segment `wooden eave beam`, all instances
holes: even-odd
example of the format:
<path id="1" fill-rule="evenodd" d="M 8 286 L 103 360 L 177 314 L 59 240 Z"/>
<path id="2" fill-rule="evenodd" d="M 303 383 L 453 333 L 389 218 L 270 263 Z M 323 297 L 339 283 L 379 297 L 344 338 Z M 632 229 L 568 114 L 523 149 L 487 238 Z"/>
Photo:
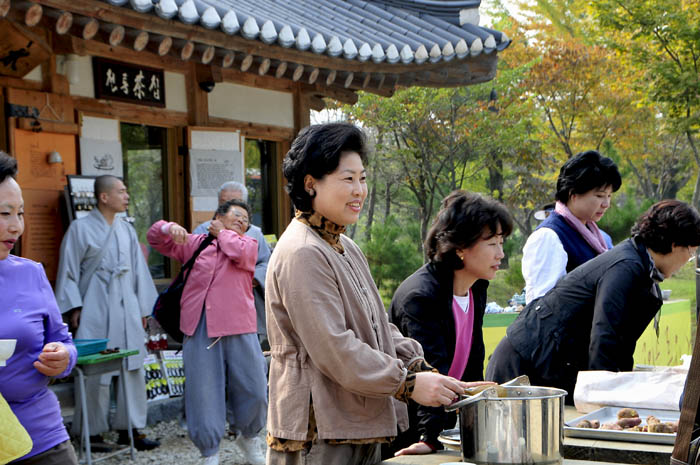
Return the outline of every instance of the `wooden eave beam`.
<path id="1" fill-rule="evenodd" d="M 357 94 L 353 91 L 343 88 L 341 82 L 339 86 L 326 87 L 317 83 L 313 85 L 301 84 L 300 88 L 301 92 L 307 94 L 332 98 L 343 103 L 354 104 L 357 102 L 358 98 Z"/>
<path id="2" fill-rule="evenodd" d="M 186 126 L 188 123 L 188 113 L 134 104 L 109 100 L 97 100 L 92 98 L 73 96 L 73 101 L 76 110 L 91 113 L 99 114 L 113 117 L 132 122 L 169 126 Z"/>
<path id="3" fill-rule="evenodd" d="M 224 81 L 255 87 L 266 88 L 272 90 L 291 92 L 294 87 L 294 83 L 288 79 L 276 79 L 275 77 L 267 75 L 259 75 L 256 68 L 251 72 L 242 72 L 236 67 L 231 68 L 222 68 L 221 71 Z"/>
<path id="4" fill-rule="evenodd" d="M 32 81 L 14 77 L 4 76 L 0 76 L 0 87 L 8 87 L 27 90 L 41 91 L 43 88 L 43 83 L 40 81 Z"/>
<path id="5" fill-rule="evenodd" d="M 106 43 L 93 40 L 87 41 L 74 36 L 61 36 L 55 35 L 53 41 L 55 54 L 74 54 L 83 56 L 88 55 L 95 55 L 139 65 L 144 65 L 144 52 L 138 52 L 128 47 L 121 47 L 115 48 Z M 189 67 L 188 63 L 170 55 L 160 56 L 149 52 L 149 66 L 156 66 L 164 69 L 185 72 Z"/>
<path id="6" fill-rule="evenodd" d="M 241 131 L 242 135 L 248 138 L 257 138 L 273 140 L 292 140 L 294 137 L 294 130 L 291 128 L 249 122 L 226 118 L 216 117 L 209 117 L 209 126 L 233 128 Z"/>

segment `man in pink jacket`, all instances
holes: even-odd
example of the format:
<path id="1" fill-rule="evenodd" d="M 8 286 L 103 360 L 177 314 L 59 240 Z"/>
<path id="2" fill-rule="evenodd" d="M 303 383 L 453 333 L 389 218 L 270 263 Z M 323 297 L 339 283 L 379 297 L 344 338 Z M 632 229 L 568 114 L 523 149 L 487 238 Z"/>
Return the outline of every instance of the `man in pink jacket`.
<path id="1" fill-rule="evenodd" d="M 257 434 L 266 422 L 267 399 L 265 362 L 257 338 L 257 328 L 252 283 L 257 256 L 257 241 L 244 235 L 248 226 L 249 210 L 247 204 L 239 200 L 232 200 L 220 206 L 208 230 L 216 239 L 200 253 L 195 262 L 186 283 L 181 300 L 180 328 L 185 335 L 183 350 L 186 380 L 185 407 L 189 435 L 202 454 L 206 465 L 218 464 L 219 443 L 225 432 L 226 419 L 238 437 L 237 442 L 248 462 L 255 465 L 264 463 L 261 446 L 257 441 Z M 147 234 L 148 243 L 162 254 L 184 263 L 188 261 L 207 236 L 203 234 L 190 234 L 180 225 L 161 220 L 152 225 Z"/>

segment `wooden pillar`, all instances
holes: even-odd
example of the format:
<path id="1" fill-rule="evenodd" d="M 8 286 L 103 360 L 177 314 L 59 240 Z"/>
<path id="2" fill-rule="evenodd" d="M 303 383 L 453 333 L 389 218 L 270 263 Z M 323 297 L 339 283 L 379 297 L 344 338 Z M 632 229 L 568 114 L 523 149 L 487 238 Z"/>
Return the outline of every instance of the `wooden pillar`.
<path id="1" fill-rule="evenodd" d="M 0 88 L 0 149 L 8 153 L 9 153 L 9 143 L 7 133 L 7 121 L 5 114 L 5 107 L 4 90 Z"/>
<path id="2" fill-rule="evenodd" d="M 203 126 L 207 126 L 209 121 L 208 108 L 208 94 L 200 88 L 199 83 L 206 79 L 205 72 L 207 67 L 192 63 L 186 76 L 188 115 L 188 124 L 192 125 Z"/>
<path id="3" fill-rule="evenodd" d="M 301 84 L 296 84 L 293 93 L 294 128 L 295 136 L 303 128 L 310 125 L 310 107 L 308 95 L 303 92 Z"/>
<path id="4" fill-rule="evenodd" d="M 51 93 L 62 95 L 70 95 L 68 79 L 63 75 L 57 73 L 56 66 L 56 55 L 51 55 L 50 59 L 42 65 L 42 87 L 44 91 Z"/>
<path id="5" fill-rule="evenodd" d="M 289 196 L 284 189 L 287 181 L 282 172 L 282 161 L 291 146 L 291 141 L 285 141 L 277 144 L 278 150 L 276 159 L 277 187 L 277 201 L 278 208 L 276 217 L 275 234 L 279 238 L 291 221 L 293 214 L 293 207 Z"/>

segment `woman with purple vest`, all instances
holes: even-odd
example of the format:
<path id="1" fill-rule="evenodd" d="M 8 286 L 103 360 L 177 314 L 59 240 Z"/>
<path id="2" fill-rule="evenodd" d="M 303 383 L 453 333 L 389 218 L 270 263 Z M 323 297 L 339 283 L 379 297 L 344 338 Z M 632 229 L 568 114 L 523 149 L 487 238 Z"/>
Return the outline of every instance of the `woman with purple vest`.
<path id="1" fill-rule="evenodd" d="M 503 241 L 512 232 L 512 219 L 505 207 L 494 200 L 458 189 L 445 198 L 425 241 L 425 251 L 429 262 L 403 281 L 393 296 L 390 309 L 390 319 L 404 335 L 418 341 L 423 348 L 426 362 L 443 374 L 473 384 L 482 384 L 485 350 L 482 330 L 489 280 L 494 278 L 504 256 Z M 409 406 L 410 427 L 393 442 L 389 451 L 397 455 L 426 454 L 442 447 L 437 438 L 441 431 L 454 426 L 457 416 L 440 408 L 422 406 L 412 402 Z"/>
<path id="2" fill-rule="evenodd" d="M 10 253 L 24 230 L 24 207 L 21 189 L 14 178 L 17 171 L 16 160 L 0 150 L 0 323 L 0 339 L 16 339 L 16 346 L 13 354 L 0 369 L 0 393 L 8 403 L 12 411 L 32 439 L 33 446 L 30 452 L 11 463 L 26 465 L 77 465 L 76 455 L 62 420 L 60 407 L 57 398 L 48 388 L 50 377 L 65 377 L 70 373 L 77 360 L 77 351 L 62 318 L 42 265 L 30 260 L 18 257 Z"/>
<path id="3" fill-rule="evenodd" d="M 545 294 L 566 274 L 596 256 L 613 247 L 611 237 L 595 225 L 610 206 L 612 194 L 621 187 L 621 176 L 615 163 L 609 158 L 602 156 L 596 151 L 587 151 L 578 154 L 568 160 L 561 168 L 557 182 L 555 209 L 550 214 L 529 237 L 523 249 L 522 270 L 526 285 L 526 303 L 529 303 Z"/>

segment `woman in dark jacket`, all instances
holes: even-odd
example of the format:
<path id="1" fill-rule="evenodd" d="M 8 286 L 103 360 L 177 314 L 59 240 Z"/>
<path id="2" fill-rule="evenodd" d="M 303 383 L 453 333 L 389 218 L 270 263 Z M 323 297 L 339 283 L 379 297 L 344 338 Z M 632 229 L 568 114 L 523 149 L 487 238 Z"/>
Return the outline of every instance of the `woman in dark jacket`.
<path id="1" fill-rule="evenodd" d="M 482 323 L 486 304 L 488 281 L 494 277 L 503 256 L 503 241 L 512 231 L 512 219 L 506 209 L 496 201 L 466 191 L 455 191 L 443 200 L 443 204 L 426 239 L 425 248 L 429 262 L 404 281 L 397 290 L 391 303 L 390 318 L 403 334 L 420 342 L 427 362 L 438 371 L 464 381 L 483 381 L 484 350 Z M 454 426 L 456 417 L 440 408 L 423 407 L 413 404 L 409 406 L 410 428 L 395 441 L 392 448 L 396 455 L 429 453 L 442 447 L 437 439 L 440 431 Z"/>
<path id="2" fill-rule="evenodd" d="M 633 358 L 636 342 L 662 305 L 662 300 L 658 283 L 674 273 L 695 256 L 700 240 L 700 216 L 695 209 L 680 201 L 664 200 L 654 205 L 640 217 L 631 232 L 632 237 L 605 253 L 587 262 L 568 274 L 543 297 L 529 304 L 508 328 L 506 335 L 495 350 L 487 369 L 487 379 L 502 382 L 522 374 L 529 375 L 532 384 L 562 388 L 568 392 L 567 402 L 572 402 L 577 375 L 580 370 L 630 371 L 633 367 Z"/>

